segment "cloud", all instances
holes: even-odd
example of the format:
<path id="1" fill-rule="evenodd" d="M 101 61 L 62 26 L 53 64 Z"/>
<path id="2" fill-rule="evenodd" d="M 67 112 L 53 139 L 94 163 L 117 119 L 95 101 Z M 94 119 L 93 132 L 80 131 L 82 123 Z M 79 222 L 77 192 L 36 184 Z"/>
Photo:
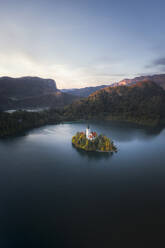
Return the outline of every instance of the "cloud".
<path id="1" fill-rule="evenodd" d="M 161 67 L 163 66 L 164 68 L 165 64 L 165 57 L 162 57 L 152 60 L 150 64 L 146 65 L 146 68 Z"/>
<path id="2" fill-rule="evenodd" d="M 165 66 L 165 57 L 162 57 L 153 61 L 153 66 Z"/>
<path id="3" fill-rule="evenodd" d="M 157 58 L 151 61 L 152 62 L 144 67 L 150 71 L 151 70 L 152 70 L 152 74 L 163 73 L 165 72 L 165 57 L 164 56 Z"/>

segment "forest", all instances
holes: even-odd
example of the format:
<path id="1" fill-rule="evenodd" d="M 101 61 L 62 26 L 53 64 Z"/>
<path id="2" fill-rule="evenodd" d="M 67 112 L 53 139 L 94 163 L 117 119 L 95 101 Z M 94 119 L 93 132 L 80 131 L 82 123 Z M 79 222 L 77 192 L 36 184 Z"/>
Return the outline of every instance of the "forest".
<path id="1" fill-rule="evenodd" d="M 48 124 L 56 124 L 60 122 L 61 120 L 61 116 L 60 111 L 56 110 L 44 110 L 46 111 L 38 112 L 18 111 L 16 111 L 12 114 L 4 112 L 0 112 L 0 138 L 13 135 L 18 135 L 16 134 L 22 133 L 32 128 L 34 128 L 42 126 Z"/>
<path id="2" fill-rule="evenodd" d="M 88 97 L 81 100 L 77 100 L 70 105 L 65 108 L 65 115 L 74 120 L 75 118 L 80 119 L 94 119 L 115 120 L 119 120 L 132 122 L 145 125 L 154 126 L 162 124 L 165 124 L 165 91 L 158 85 L 151 81 L 141 82 L 131 86 L 126 86 L 108 87 L 104 89 L 95 92 Z"/>

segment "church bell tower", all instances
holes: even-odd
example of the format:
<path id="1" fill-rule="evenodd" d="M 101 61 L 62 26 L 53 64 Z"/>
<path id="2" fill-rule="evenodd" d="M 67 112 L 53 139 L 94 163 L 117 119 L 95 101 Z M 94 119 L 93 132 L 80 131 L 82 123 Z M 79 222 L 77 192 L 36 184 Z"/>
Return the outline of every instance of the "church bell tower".
<path id="1" fill-rule="evenodd" d="M 89 124 L 86 129 L 86 136 L 87 140 L 90 133 L 90 129 Z"/>

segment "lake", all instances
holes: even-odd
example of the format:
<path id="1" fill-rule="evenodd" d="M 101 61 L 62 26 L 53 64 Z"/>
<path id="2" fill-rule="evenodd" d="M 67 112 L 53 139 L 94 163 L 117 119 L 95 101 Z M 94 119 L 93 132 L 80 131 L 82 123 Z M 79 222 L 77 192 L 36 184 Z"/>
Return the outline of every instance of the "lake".
<path id="1" fill-rule="evenodd" d="M 113 243 L 122 245 L 130 243 L 134 247 L 148 241 L 164 240 L 165 215 L 165 129 L 161 128 L 154 129 L 141 127 L 134 125 L 112 122 L 95 122 L 90 125 L 91 129 L 104 134 L 112 139 L 118 148 L 118 152 L 112 155 L 108 153 L 89 153 L 77 150 L 71 145 L 71 138 L 78 131 L 83 131 L 86 127 L 86 123 L 72 123 L 47 126 L 30 131 L 23 136 L 10 138 L 0 141 L 0 247 L 4 248 L 35 247 L 46 248 L 75 247 L 79 248 L 98 247 L 109 247 Z"/>

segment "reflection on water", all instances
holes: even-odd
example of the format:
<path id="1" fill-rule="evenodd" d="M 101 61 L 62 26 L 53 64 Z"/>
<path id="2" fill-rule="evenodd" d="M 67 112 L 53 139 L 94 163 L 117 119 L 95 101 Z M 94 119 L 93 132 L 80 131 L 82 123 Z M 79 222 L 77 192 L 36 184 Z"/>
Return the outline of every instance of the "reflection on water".
<path id="1" fill-rule="evenodd" d="M 85 150 L 75 148 L 73 144 L 72 146 L 81 157 L 87 157 L 89 159 L 94 160 L 109 159 L 113 156 L 113 153 L 107 152 L 92 152 L 88 151 L 90 152 L 83 151 Z"/>
<path id="2" fill-rule="evenodd" d="M 103 126 L 103 132 L 106 133 L 111 133 L 111 137 L 114 137 L 116 140 L 121 141 L 130 141 L 136 139 L 134 138 L 141 139 L 151 139 L 160 134 L 164 129 L 164 127 L 160 126 L 155 128 L 151 127 L 140 126 L 135 124 L 126 123 L 120 122 L 104 122 L 104 123 L 101 121 L 97 123 L 93 123 L 96 128 L 100 129 L 100 126 Z"/>

